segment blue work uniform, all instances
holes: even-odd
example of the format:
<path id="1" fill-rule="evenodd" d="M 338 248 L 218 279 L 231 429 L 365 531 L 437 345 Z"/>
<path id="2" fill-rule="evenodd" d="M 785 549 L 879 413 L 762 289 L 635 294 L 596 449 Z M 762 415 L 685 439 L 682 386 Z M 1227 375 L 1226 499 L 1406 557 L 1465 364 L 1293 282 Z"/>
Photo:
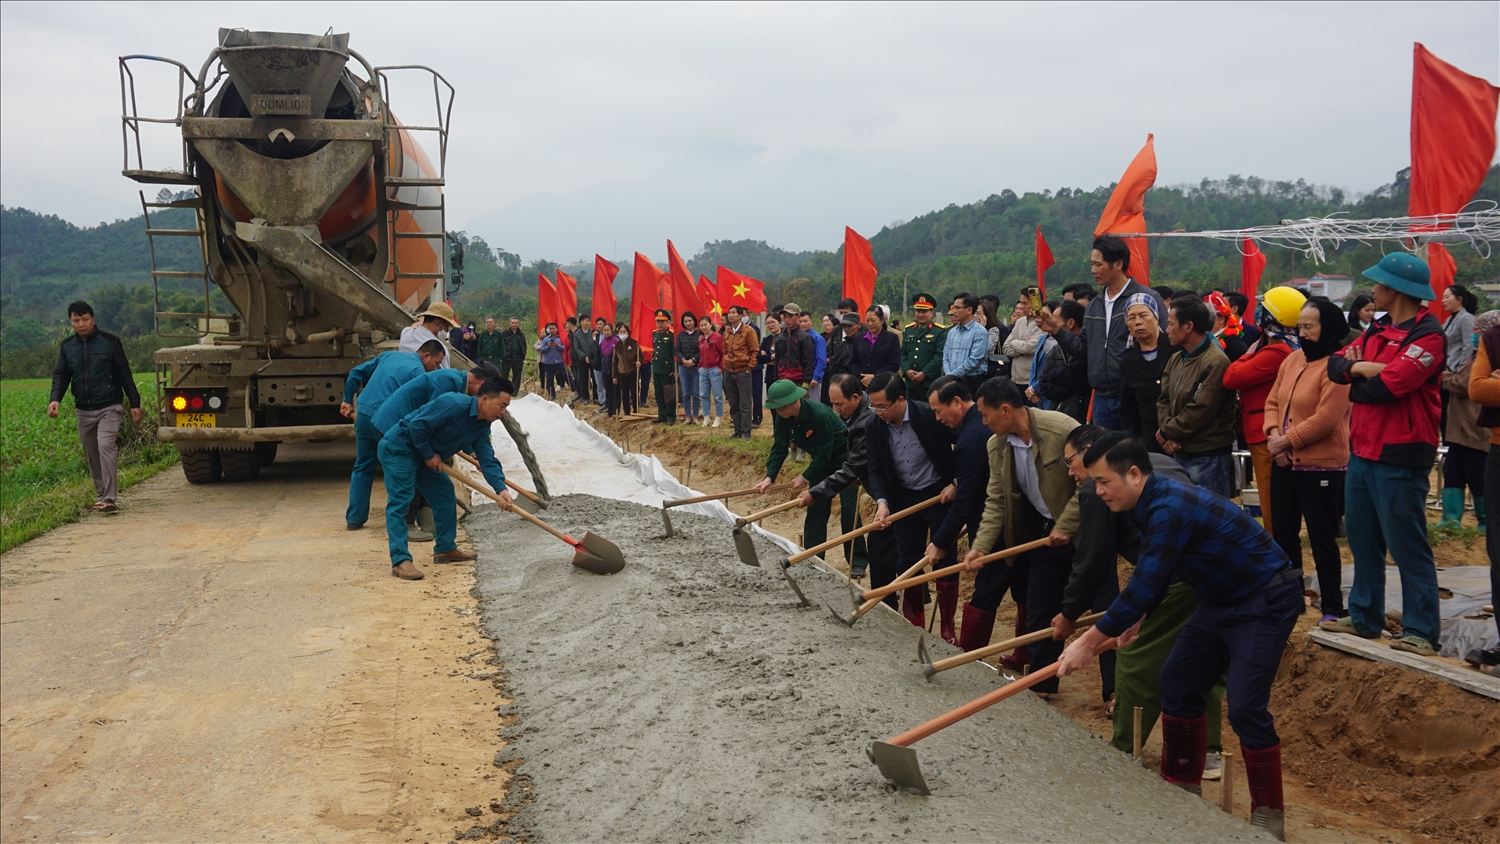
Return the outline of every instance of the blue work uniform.
<path id="1" fill-rule="evenodd" d="M 412 559 L 408 550 L 407 513 L 415 492 L 419 489 L 433 511 L 435 530 L 434 554 L 442 554 L 456 550 L 456 527 L 455 498 L 452 482 L 443 472 L 430 469 L 424 463 L 435 455 L 447 461 L 460 451 L 472 453 L 478 460 L 481 472 L 491 488 L 499 491 L 505 488 L 505 472 L 492 451 L 490 423 L 478 416 L 478 399 L 461 393 L 447 393 L 436 397 L 399 420 L 380 441 L 378 450 L 387 492 L 386 525 L 392 567 Z"/>
<path id="2" fill-rule="evenodd" d="M 356 457 L 350 481 L 349 497 L 346 513 L 346 523 L 353 525 L 364 525 L 368 519 L 371 491 L 378 461 L 377 448 L 382 435 L 374 420 L 382 404 L 403 385 L 423 374 L 425 370 L 420 356 L 414 352 L 391 351 L 375 356 L 355 367 L 347 376 L 343 397 L 344 402 L 352 404 L 358 391 L 358 410 L 355 420 Z"/>
<path id="3" fill-rule="evenodd" d="M 378 412 L 374 415 L 373 422 L 382 435 L 408 414 L 426 404 L 438 396 L 449 393 L 466 393 L 468 378 L 467 372 L 453 369 L 439 369 L 424 374 L 404 384 L 382 403 Z"/>

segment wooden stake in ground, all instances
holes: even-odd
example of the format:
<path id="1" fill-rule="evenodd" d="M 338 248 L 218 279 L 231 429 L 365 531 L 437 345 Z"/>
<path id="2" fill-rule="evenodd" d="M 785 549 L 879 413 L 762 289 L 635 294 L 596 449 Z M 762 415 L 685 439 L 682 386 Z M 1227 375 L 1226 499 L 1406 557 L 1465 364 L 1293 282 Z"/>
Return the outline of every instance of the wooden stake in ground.
<path id="1" fill-rule="evenodd" d="M 1233 787 L 1232 762 L 1233 754 L 1226 751 L 1221 753 L 1222 763 L 1220 798 L 1220 807 L 1227 813 L 1233 815 Z"/>
<path id="2" fill-rule="evenodd" d="M 1143 708 L 1139 706 L 1133 707 L 1132 719 L 1133 727 L 1133 748 L 1132 755 L 1139 765 L 1143 763 L 1143 749 L 1142 730 Z"/>

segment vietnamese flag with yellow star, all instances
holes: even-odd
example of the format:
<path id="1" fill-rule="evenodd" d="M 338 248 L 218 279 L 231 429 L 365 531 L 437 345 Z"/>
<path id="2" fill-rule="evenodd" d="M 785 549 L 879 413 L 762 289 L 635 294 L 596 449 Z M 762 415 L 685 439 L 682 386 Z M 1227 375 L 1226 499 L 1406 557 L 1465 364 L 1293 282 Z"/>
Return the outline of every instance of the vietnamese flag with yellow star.
<path id="1" fill-rule="evenodd" d="M 719 293 L 719 301 L 723 307 L 738 306 L 745 308 L 749 313 L 764 313 L 767 307 L 767 301 L 761 281 L 737 273 L 722 266 L 716 266 L 716 286 Z"/>
<path id="2" fill-rule="evenodd" d="M 716 286 L 704 275 L 700 274 L 697 283 L 697 291 L 700 302 L 704 309 L 704 315 L 710 316 L 715 325 L 722 325 L 724 309 L 720 302 Z"/>

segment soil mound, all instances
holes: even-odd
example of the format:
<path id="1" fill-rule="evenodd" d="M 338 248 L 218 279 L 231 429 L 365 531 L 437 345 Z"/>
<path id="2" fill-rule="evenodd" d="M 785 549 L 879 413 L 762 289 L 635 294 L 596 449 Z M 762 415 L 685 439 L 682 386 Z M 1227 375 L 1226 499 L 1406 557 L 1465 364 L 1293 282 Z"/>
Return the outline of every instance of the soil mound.
<path id="1" fill-rule="evenodd" d="M 542 516 L 570 533 L 589 529 L 619 544 L 630 562 L 624 572 L 604 578 L 571 568 L 568 548 L 509 515 L 485 507 L 465 523 L 481 557 L 476 570 L 485 623 L 504 666 L 519 722 L 498 762 L 517 769 L 510 834 L 541 841 L 823 840 L 836 841 L 1176 841 L 1269 840 L 1211 805 L 1167 785 L 1025 692 L 916 745 L 933 796 L 896 791 L 864 756 L 870 741 L 889 737 L 995 688 L 998 676 L 984 667 L 965 666 L 925 683 L 915 660 L 917 631 L 894 614 L 876 609 L 851 630 L 833 620 L 826 609 L 802 610 L 774 567 L 782 553 L 766 542 L 759 547 L 764 569 L 743 566 L 735 556 L 728 526 L 700 516 L 673 515 L 676 536 L 664 541 L 658 509 L 582 495 L 558 499 Z M 792 569 L 810 599 L 848 610 L 843 580 L 803 564 Z"/>

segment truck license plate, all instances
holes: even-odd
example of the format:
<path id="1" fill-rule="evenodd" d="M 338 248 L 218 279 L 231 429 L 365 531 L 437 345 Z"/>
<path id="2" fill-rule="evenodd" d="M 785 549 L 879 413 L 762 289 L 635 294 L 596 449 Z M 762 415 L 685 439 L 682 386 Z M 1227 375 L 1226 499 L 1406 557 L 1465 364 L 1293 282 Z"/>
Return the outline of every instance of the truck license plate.
<path id="1" fill-rule="evenodd" d="M 216 427 L 216 413 L 176 413 L 176 426 L 183 428 L 209 428 Z"/>

